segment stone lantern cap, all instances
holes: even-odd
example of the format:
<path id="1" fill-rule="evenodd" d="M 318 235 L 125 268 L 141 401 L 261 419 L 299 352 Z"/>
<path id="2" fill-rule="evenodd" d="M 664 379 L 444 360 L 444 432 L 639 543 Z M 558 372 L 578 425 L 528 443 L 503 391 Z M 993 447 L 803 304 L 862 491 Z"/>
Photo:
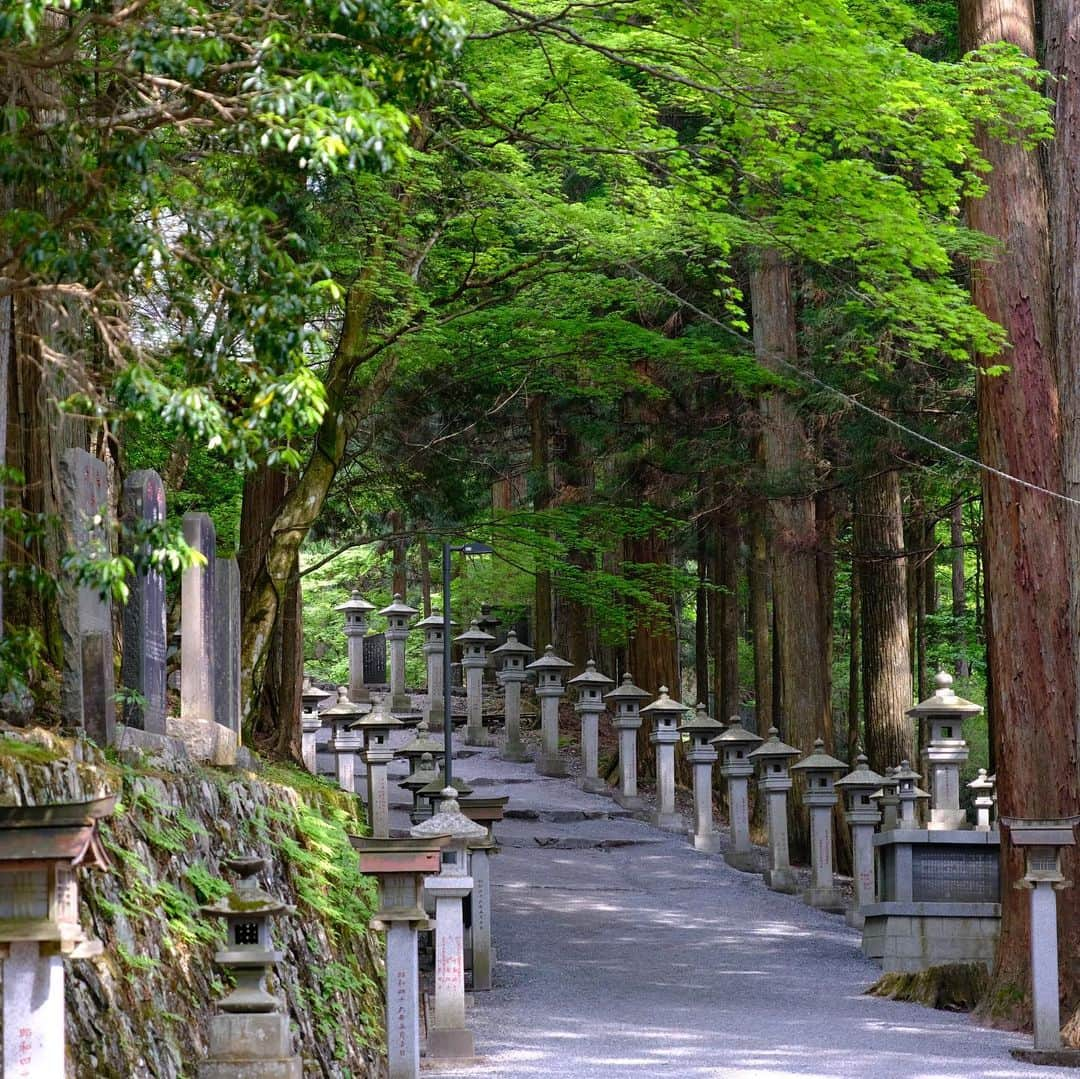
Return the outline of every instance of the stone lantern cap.
<path id="1" fill-rule="evenodd" d="M 848 768 L 847 763 L 839 760 L 825 752 L 825 742 L 819 738 L 814 741 L 814 752 L 792 766 L 792 771 L 804 771 L 808 772 L 817 771 L 837 773 Z"/>
<path id="2" fill-rule="evenodd" d="M 368 708 L 350 700 L 348 695 L 349 691 L 345 685 L 338 688 L 338 699 L 336 703 L 323 711 L 321 715 L 337 723 L 346 724 L 351 720 L 356 720 L 365 714 Z"/>
<path id="3" fill-rule="evenodd" d="M 310 679 L 305 678 L 302 690 L 301 698 L 304 703 L 314 706 L 312 710 L 323 700 L 331 696 L 331 692 L 313 684 Z"/>
<path id="4" fill-rule="evenodd" d="M 630 673 L 624 673 L 621 684 L 615 689 L 605 695 L 605 700 L 613 701 L 617 705 L 621 703 L 631 703 L 649 700 L 650 694 L 634 684 Z"/>
<path id="5" fill-rule="evenodd" d="M 597 671 L 595 662 L 590 658 L 583 673 L 568 680 L 567 685 L 585 689 L 592 688 L 603 689 L 615 684 L 613 679 Z"/>
<path id="6" fill-rule="evenodd" d="M 1076 845 L 1075 834 L 1075 826 L 1080 820 L 1080 815 L 1066 818 L 1048 819 L 1000 817 L 998 822 L 1009 829 L 1010 839 L 1013 844 L 1019 846 L 1062 847 Z"/>
<path id="7" fill-rule="evenodd" d="M 899 784 L 895 776 L 896 768 L 886 768 L 879 789 L 875 790 L 871 796 L 874 799 L 895 798 Z"/>
<path id="8" fill-rule="evenodd" d="M 477 619 L 473 619 L 470 623 L 470 628 L 466 631 L 454 638 L 455 642 L 469 644 L 484 645 L 497 639 L 494 636 L 483 631 L 479 627 Z"/>
<path id="9" fill-rule="evenodd" d="M 848 791 L 855 795 L 862 793 L 870 794 L 880 788 L 885 781 L 884 777 L 869 768 L 868 759 L 865 754 L 860 753 L 857 757 L 855 769 L 835 782 L 835 786 L 841 790 Z"/>
<path id="10" fill-rule="evenodd" d="M 393 597 L 393 602 L 388 606 L 377 612 L 381 616 L 410 618 L 419 612 L 417 608 L 414 608 L 405 603 L 401 594 L 395 593 Z"/>
<path id="11" fill-rule="evenodd" d="M 335 607 L 335 610 L 348 613 L 356 613 L 363 614 L 375 610 L 375 605 L 363 599 L 359 590 L 352 590 L 349 600 Z"/>
<path id="12" fill-rule="evenodd" d="M 680 733 L 689 735 L 694 738 L 702 740 L 710 739 L 724 729 L 724 725 L 708 715 L 706 704 L 698 702 L 694 716 L 683 721 L 679 728 Z"/>
<path id="13" fill-rule="evenodd" d="M 747 730 L 742 726 L 741 717 L 736 715 L 731 717 L 725 730 L 710 740 L 711 744 L 725 751 L 736 751 L 742 748 L 757 747 L 762 744 L 763 739 L 755 733 Z"/>
<path id="14" fill-rule="evenodd" d="M 212 917 L 239 918 L 254 916 L 270 916 L 289 909 L 285 903 L 263 891 L 256 880 L 257 874 L 268 867 L 269 860 L 259 856 L 239 856 L 222 860 L 223 864 L 237 875 L 238 881 L 229 894 L 208 905 L 199 908 L 204 915 Z"/>
<path id="15" fill-rule="evenodd" d="M 984 792 L 988 795 L 994 790 L 995 785 L 994 778 L 988 776 L 986 768 L 979 768 L 977 777 L 966 785 L 968 789 L 973 791 L 977 796 Z"/>
<path id="16" fill-rule="evenodd" d="M 489 826 L 495 822 L 503 820 L 506 806 L 509 800 L 509 796 L 477 796 L 473 795 L 459 797 L 459 805 L 462 811 L 470 820 Z"/>
<path id="17" fill-rule="evenodd" d="M 530 646 L 520 642 L 515 631 L 510 630 L 507 635 L 506 642 L 491 651 L 491 656 L 529 655 L 533 654 L 534 649 Z"/>
<path id="18" fill-rule="evenodd" d="M 392 730 L 406 727 L 405 723 L 380 708 L 373 708 L 368 713 L 349 725 L 349 731 L 355 731 L 388 734 Z"/>
<path id="19" fill-rule="evenodd" d="M 965 718 L 983 713 L 982 707 L 957 696 L 952 688 L 953 679 L 946 671 L 940 671 L 935 678 L 936 689 L 933 695 L 909 709 L 906 714 L 916 719 L 936 717 L 955 718 L 958 723 Z"/>
<path id="20" fill-rule="evenodd" d="M 422 720 L 417 728 L 415 737 L 396 751 L 396 755 L 409 759 L 422 757 L 424 754 L 437 755 L 444 753 L 445 747 L 442 740 L 437 740 L 430 735 L 429 726 L 427 720 Z"/>
<path id="21" fill-rule="evenodd" d="M 445 773 L 441 771 L 436 777 L 419 790 L 420 795 L 427 798 L 433 798 L 441 796 L 446 787 Z M 465 796 L 473 794 L 473 788 L 460 778 L 456 776 L 451 781 L 451 785 L 459 795 Z"/>
<path id="22" fill-rule="evenodd" d="M 432 614 L 418 621 L 414 624 L 414 628 L 431 629 L 442 629 L 444 626 L 443 611 L 433 609 Z M 452 629 L 457 627 L 459 624 L 452 620 L 450 624 Z"/>
<path id="23" fill-rule="evenodd" d="M 908 760 L 903 760 L 899 767 L 893 769 L 892 776 L 893 782 L 899 786 L 904 783 L 916 784 L 923 777 L 912 769 Z"/>
<path id="24" fill-rule="evenodd" d="M 418 792 L 437 778 L 437 775 L 432 754 L 429 752 L 422 755 L 413 772 L 404 779 L 398 781 L 398 785 L 407 790 Z"/>
<path id="25" fill-rule="evenodd" d="M 769 729 L 768 738 L 765 742 L 749 754 L 749 758 L 756 762 L 760 762 L 767 766 L 771 763 L 778 762 L 785 763 L 800 756 L 800 750 L 780 741 L 778 729 L 774 726 Z"/>
<path id="26" fill-rule="evenodd" d="M 566 669 L 572 668 L 573 664 L 555 654 L 553 646 L 549 644 L 545 649 L 544 655 L 540 658 L 527 665 L 527 670 L 559 672 Z"/>
<path id="27" fill-rule="evenodd" d="M 442 799 L 438 812 L 410 829 L 410 835 L 416 838 L 423 838 L 433 836 L 447 836 L 459 840 L 470 840 L 486 838 L 487 830 L 484 826 L 469 819 L 462 811 L 457 800 L 458 792 L 454 787 L 445 787 L 439 793 Z"/>
<path id="28" fill-rule="evenodd" d="M 660 686 L 658 699 L 640 709 L 642 714 L 654 717 L 662 722 L 666 720 L 673 724 L 682 719 L 688 709 L 685 705 L 671 698 L 667 686 Z"/>

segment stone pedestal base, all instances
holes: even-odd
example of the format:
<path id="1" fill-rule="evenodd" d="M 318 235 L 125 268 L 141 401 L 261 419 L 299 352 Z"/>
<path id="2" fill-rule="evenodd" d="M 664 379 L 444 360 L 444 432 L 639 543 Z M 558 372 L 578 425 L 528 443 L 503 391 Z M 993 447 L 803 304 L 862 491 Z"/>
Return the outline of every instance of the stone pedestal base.
<path id="1" fill-rule="evenodd" d="M 465 1028 L 448 1029 L 434 1028 L 429 1030 L 426 1045 L 426 1057 L 442 1060 L 460 1060 L 475 1057 L 474 1039 L 472 1032 Z"/>
<path id="2" fill-rule="evenodd" d="M 496 745 L 495 739 L 482 727 L 467 726 L 464 740 L 466 745 L 481 747 L 490 747 Z"/>
<path id="3" fill-rule="evenodd" d="M 930 818 L 926 829 L 933 831 L 946 830 L 951 831 L 968 830 L 970 826 L 967 819 L 967 813 L 963 810 L 939 809 L 931 809 Z"/>
<path id="4" fill-rule="evenodd" d="M 582 790 L 589 793 L 604 794 L 610 794 L 610 789 L 604 780 L 597 777 L 585 776 L 580 783 Z"/>
<path id="5" fill-rule="evenodd" d="M 524 763 L 531 761 L 532 757 L 531 753 L 522 746 L 514 747 L 507 745 L 497 754 L 497 759 L 509 762 Z"/>
<path id="6" fill-rule="evenodd" d="M 755 874 L 758 870 L 758 860 L 756 854 L 752 851 L 741 851 L 730 849 L 724 855 L 724 861 L 730 866 L 742 872 Z"/>
<path id="7" fill-rule="evenodd" d="M 665 813 L 657 811 L 650 816 L 650 822 L 657 827 L 666 830 L 680 832 L 684 832 L 686 828 L 686 824 L 681 814 L 677 813 Z"/>
<path id="8" fill-rule="evenodd" d="M 542 755 L 536 759 L 536 770 L 538 774 L 549 777 L 562 778 L 569 776 L 568 764 L 563 758 Z"/>
<path id="9" fill-rule="evenodd" d="M 695 833 L 690 833 L 694 848 L 700 851 L 711 853 L 718 851 L 720 848 L 720 836 L 718 832 Z"/>
<path id="10" fill-rule="evenodd" d="M 767 869 L 762 874 L 764 882 L 769 889 L 784 894 L 796 894 L 798 890 L 798 883 L 794 873 L 790 868 L 781 868 L 779 869 Z"/>
<path id="11" fill-rule="evenodd" d="M 1000 907 L 997 903 L 907 902 L 892 901 L 867 905 L 861 909 L 864 919 L 862 950 L 865 956 L 879 962 L 885 972 L 916 972 L 947 963 L 982 963 L 992 969 L 1000 926 Z"/>
<path id="12" fill-rule="evenodd" d="M 615 803 L 625 809 L 632 812 L 641 812 L 646 810 L 647 806 L 644 800 L 638 795 L 625 795 L 620 791 L 616 791 L 613 796 Z"/>
<path id="13" fill-rule="evenodd" d="M 238 733 L 211 720 L 195 719 L 171 716 L 166 718 L 167 736 L 180 740 L 185 746 L 192 759 L 220 766 L 233 766 L 236 762 L 236 752 L 239 744 Z"/>
<path id="14" fill-rule="evenodd" d="M 403 694 L 396 694 L 391 697 L 390 704 L 390 710 L 392 714 L 397 713 L 413 713 L 413 705 L 410 696 Z"/>
<path id="15" fill-rule="evenodd" d="M 222 1014 L 213 1017 L 210 1024 L 209 1058 L 198 1065 L 198 1079 L 302 1079 L 303 1071 L 300 1059 L 291 1055 L 291 1040 L 288 1016 L 278 1013 Z"/>
<path id="16" fill-rule="evenodd" d="M 803 892 L 802 898 L 806 904 L 820 910 L 833 913 L 841 913 L 845 911 L 846 904 L 844 899 L 835 887 L 811 887 Z"/>

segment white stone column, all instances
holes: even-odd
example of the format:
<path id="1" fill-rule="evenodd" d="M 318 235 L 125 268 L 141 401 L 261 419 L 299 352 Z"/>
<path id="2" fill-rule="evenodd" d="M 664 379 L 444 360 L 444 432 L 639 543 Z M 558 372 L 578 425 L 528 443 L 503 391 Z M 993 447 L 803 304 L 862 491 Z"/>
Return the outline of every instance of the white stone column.
<path id="1" fill-rule="evenodd" d="M 494 740 L 483 726 L 483 680 L 486 661 L 486 657 L 465 657 L 462 662 L 466 683 L 467 719 L 465 743 L 471 746 L 494 746 Z"/>
<path id="2" fill-rule="evenodd" d="M 3 960 L 3 1018 L 4 1040 L 2 1079 L 62 1079 L 65 1075 L 65 1011 L 63 958 L 58 954 L 46 954 L 50 946 L 32 942 L 15 941 L 6 946 L 7 953 Z"/>
<path id="3" fill-rule="evenodd" d="M 803 772 L 806 784 L 803 801 L 810 814 L 811 836 L 811 885 L 802 895 L 806 903 L 819 909 L 839 913 L 845 910 L 844 900 L 834 885 L 833 872 L 834 867 L 832 814 L 837 802 L 836 781 L 840 772 L 847 771 L 847 764 L 826 753 L 822 739 L 816 739 L 811 754 L 793 766 L 792 770 Z"/>
<path id="4" fill-rule="evenodd" d="M 640 711 L 641 703 L 648 699 L 648 694 L 634 684 L 630 674 L 626 673 L 616 689 L 605 695 L 605 700 L 614 707 L 613 724 L 618 733 L 620 785 L 613 798 L 621 807 L 633 811 L 643 811 L 647 806 L 638 793 L 637 778 L 637 734 L 642 722 Z"/>
<path id="5" fill-rule="evenodd" d="M 768 833 L 770 858 L 770 868 L 765 871 L 763 875 L 766 885 L 772 890 L 786 894 L 794 894 L 797 890 L 797 882 L 790 864 L 787 813 L 787 792 L 792 785 L 789 779 L 787 788 L 774 787 L 767 792 Z"/>
<path id="6" fill-rule="evenodd" d="M 428 1056 L 439 1059 L 471 1058 L 475 1055 L 472 1031 L 465 1026 L 463 899 L 471 892 L 474 883 L 472 876 L 436 876 L 425 879 L 425 889 L 435 902 L 436 935 L 434 1012 L 428 1030 Z"/>
<path id="7" fill-rule="evenodd" d="M 472 986 L 474 991 L 489 991 L 492 987 L 493 959 L 491 905 L 492 901 L 491 888 L 490 855 L 495 852 L 495 845 L 490 838 L 470 847 L 471 874 L 473 879 L 471 936 L 472 940 Z"/>
<path id="8" fill-rule="evenodd" d="M 676 811 L 675 800 L 675 745 L 678 739 L 678 733 L 659 730 L 653 732 L 651 739 L 656 751 L 657 797 L 657 807 L 652 821 L 660 828 L 682 830 L 683 823 L 681 815 Z"/>
<path id="9" fill-rule="evenodd" d="M 709 852 L 719 849 L 719 833 L 716 831 L 713 810 L 712 777 L 713 765 L 717 758 L 717 752 L 711 748 L 689 750 L 688 757 L 693 768 L 694 826 L 692 833 L 693 844 L 696 849 Z"/>
<path id="10" fill-rule="evenodd" d="M 538 687 L 537 694 L 540 703 L 542 748 L 540 757 L 536 761 L 537 772 L 542 775 L 553 777 L 564 777 L 569 774 L 568 767 L 559 747 L 559 702 L 566 691 L 561 687 Z"/>
<path id="11" fill-rule="evenodd" d="M 504 690 L 505 743 L 499 755 L 501 759 L 508 761 L 523 762 L 530 760 L 531 756 L 527 752 L 521 739 L 521 689 L 525 676 L 524 672 L 503 670 L 497 673 Z"/>
<path id="12" fill-rule="evenodd" d="M 744 871 L 756 871 L 757 865 L 750 837 L 749 820 L 748 778 L 742 775 L 728 775 L 728 795 L 730 822 L 731 844 L 725 855 L 725 861 L 734 867 Z"/>
<path id="13" fill-rule="evenodd" d="M 1057 901 L 1053 883 L 1045 880 L 1031 884 L 1030 899 L 1031 927 L 1031 954 L 1033 1001 L 1034 1049 L 1042 1051 L 1059 1049 L 1061 1045 L 1058 969 L 1057 918 Z"/>
<path id="14" fill-rule="evenodd" d="M 387 979 L 386 1002 L 386 1024 L 389 1079 L 420 1079 L 419 1002 L 419 969 L 416 927 L 410 923 L 394 921 L 388 924 L 386 936 L 386 963 Z"/>
<path id="15" fill-rule="evenodd" d="M 368 821 L 373 837 L 385 838 L 389 836 L 389 813 L 387 771 L 388 765 L 395 755 L 393 751 L 388 745 L 370 746 L 363 750 L 361 755 L 367 770 L 367 788 L 368 792 L 367 809 Z"/>

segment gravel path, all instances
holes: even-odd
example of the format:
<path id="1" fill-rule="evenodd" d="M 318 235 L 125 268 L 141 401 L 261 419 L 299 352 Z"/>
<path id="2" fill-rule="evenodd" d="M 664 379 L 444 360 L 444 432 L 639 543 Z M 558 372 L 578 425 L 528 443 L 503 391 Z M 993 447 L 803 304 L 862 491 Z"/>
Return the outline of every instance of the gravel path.
<path id="1" fill-rule="evenodd" d="M 480 1059 L 469 1066 L 426 1065 L 425 1072 L 443 1079 L 561 1079 L 680 1077 L 763 1079 L 785 1076 L 935 1079 L 962 1077 L 1063 1079 L 1077 1073 L 1013 1062 L 1007 1050 L 1030 1040 L 976 1026 L 966 1017 L 862 995 L 879 971 L 859 953 L 859 935 L 841 920 L 766 889 L 759 876 L 735 872 L 717 855 L 698 854 L 685 840 L 623 815 L 609 798 L 582 793 L 571 780 L 540 779 L 530 766 L 498 761 L 490 749 L 454 762 L 461 778 L 485 780 L 483 794 L 510 794 L 513 816 L 496 827 L 502 851 L 493 864 L 496 987 L 475 995 L 470 1015 Z"/>

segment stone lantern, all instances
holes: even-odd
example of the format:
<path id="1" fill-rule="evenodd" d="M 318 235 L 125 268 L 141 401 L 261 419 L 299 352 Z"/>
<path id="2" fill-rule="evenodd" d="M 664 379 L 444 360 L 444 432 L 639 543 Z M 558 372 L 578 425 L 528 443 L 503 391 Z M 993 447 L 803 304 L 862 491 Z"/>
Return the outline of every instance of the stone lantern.
<path id="1" fill-rule="evenodd" d="M 482 631 L 474 618 L 469 629 L 454 639 L 461 647 L 461 664 L 465 675 L 467 706 L 467 722 L 465 744 L 475 746 L 490 746 L 495 742 L 483 727 L 483 678 L 487 660 L 487 647 L 496 640 L 492 635 Z"/>
<path id="2" fill-rule="evenodd" d="M 678 726 L 687 711 L 685 705 L 670 698 L 667 686 L 661 686 L 657 700 L 641 709 L 642 717 L 647 716 L 653 720 L 654 728 L 649 740 L 655 747 L 656 756 L 657 808 L 652 818 L 654 824 L 662 829 L 682 831 L 683 821 L 675 806 L 675 747 L 679 739 Z"/>
<path id="3" fill-rule="evenodd" d="M 370 700 L 370 694 L 365 684 L 363 665 L 363 641 L 368 629 L 368 615 L 376 606 L 363 599 L 359 591 L 353 590 L 349 600 L 334 609 L 344 613 L 344 632 L 347 638 L 349 675 L 348 696 L 355 702 L 366 702 Z"/>
<path id="4" fill-rule="evenodd" d="M 389 808 L 387 778 L 387 767 L 395 755 L 390 743 L 390 732 L 404 726 L 396 717 L 384 712 L 381 704 L 352 725 L 351 729 L 360 733 L 365 741 L 361 756 L 367 768 L 367 797 L 368 820 L 373 837 L 387 837 L 389 833 Z"/>
<path id="5" fill-rule="evenodd" d="M 386 637 L 389 643 L 390 675 L 390 712 L 412 713 L 412 703 L 406 692 L 405 670 L 406 652 L 406 642 L 410 628 L 409 622 L 419 611 L 406 604 L 400 594 L 395 594 L 392 603 L 377 613 L 387 619 Z"/>
<path id="6" fill-rule="evenodd" d="M 867 757 L 861 753 L 857 756 L 855 769 L 836 782 L 835 786 L 844 795 L 845 817 L 852 833 L 854 901 L 845 914 L 847 925 L 861 929 L 865 920 L 860 909 L 875 900 L 875 875 L 873 837 L 875 828 L 880 822 L 881 816 L 873 796 L 880 787 L 884 778 L 869 768 Z"/>
<path id="7" fill-rule="evenodd" d="M 758 735 L 743 728 L 740 716 L 732 716 L 726 729 L 711 741 L 722 754 L 720 773 L 728 782 L 731 845 L 725 853 L 725 861 L 734 868 L 744 872 L 757 872 L 757 862 L 749 832 L 749 812 L 748 781 L 755 769 L 749 754 L 764 741 Z"/>
<path id="8" fill-rule="evenodd" d="M 995 785 L 994 778 L 987 776 L 986 768 L 979 768 L 977 778 L 967 784 L 967 788 L 973 792 L 973 802 L 976 812 L 976 831 L 989 832 L 993 829 L 992 818 L 992 812 L 995 804 L 994 791 Z"/>
<path id="9" fill-rule="evenodd" d="M 917 802 L 929 800 L 929 795 L 916 785 L 922 776 L 912 770 L 909 761 L 903 760 L 898 768 L 894 769 L 892 778 L 897 782 L 897 797 L 899 804 L 899 817 L 896 828 L 902 830 L 919 829 Z"/>
<path id="10" fill-rule="evenodd" d="M 446 787 L 445 771 L 440 770 L 435 778 L 417 792 L 418 798 L 425 800 L 429 803 L 430 811 L 424 815 L 424 820 L 438 812 L 438 806 L 442 798 L 442 793 Z M 451 786 L 456 792 L 458 797 L 466 797 L 473 794 L 473 788 L 465 781 L 456 775 L 451 778 Z"/>
<path id="11" fill-rule="evenodd" d="M 388 1061 L 388 1079 L 420 1079 L 420 1021 L 418 931 L 433 928 L 422 903 L 423 877 L 439 871 L 442 850 L 451 839 L 447 834 L 417 838 L 378 839 L 367 837 L 350 837 L 353 847 L 358 850 L 360 872 L 377 877 L 379 888 L 379 908 L 370 922 L 371 929 L 386 932 L 386 1037 Z"/>
<path id="12" fill-rule="evenodd" d="M 415 735 L 411 740 L 395 750 L 395 756 L 407 760 L 410 770 L 415 768 L 417 762 L 426 754 L 441 761 L 445 751 L 443 740 L 432 737 L 426 721 L 422 720 L 416 730 Z"/>
<path id="13" fill-rule="evenodd" d="M 548 645 L 543 656 L 529 664 L 526 669 L 535 672 L 537 680 L 536 694 L 540 701 L 542 744 L 541 753 L 536 762 L 536 769 L 539 774 L 554 777 L 564 777 L 569 774 L 567 764 L 559 750 L 559 700 L 565 693 L 564 679 L 566 671 L 573 665 L 556 655 L 552 646 Z"/>
<path id="14" fill-rule="evenodd" d="M 433 755 L 429 753 L 424 753 L 411 773 L 405 778 L 399 781 L 398 785 L 410 793 L 413 799 L 413 805 L 410 815 L 411 824 L 417 824 L 429 815 L 421 805 L 420 790 L 437 780 L 439 774 L 436 768 Z"/>
<path id="15" fill-rule="evenodd" d="M 899 799 L 898 790 L 899 784 L 895 774 L 898 768 L 885 768 L 881 786 L 872 796 L 882 815 L 881 832 L 885 832 L 895 830 L 899 821 Z"/>
<path id="16" fill-rule="evenodd" d="M 780 741 L 777 727 L 770 727 L 768 739 L 749 754 L 749 758 L 758 768 L 758 790 L 766 794 L 770 865 L 763 875 L 766 885 L 772 890 L 786 894 L 794 894 L 797 890 L 797 882 L 790 865 L 787 817 L 787 795 L 793 785 L 790 773 L 790 763 L 801 754 L 799 750 Z"/>
<path id="17" fill-rule="evenodd" d="M 1056 891 L 1072 886 L 1065 878 L 1061 866 L 1061 848 L 1075 846 L 1075 827 L 1080 817 L 1041 820 L 1003 817 L 1000 823 L 1007 828 L 1013 845 L 1024 849 L 1026 857 L 1026 873 L 1019 885 L 1030 890 L 1030 939 L 1034 1041 L 1035 1053 L 1014 1051 L 1014 1055 L 1031 1062 L 1056 1063 L 1052 1056 L 1040 1062 L 1038 1054 L 1054 1054 L 1061 1050 L 1057 909 Z"/>
<path id="18" fill-rule="evenodd" d="M 497 640 L 498 636 L 498 627 L 502 625 L 502 620 L 494 615 L 492 605 L 488 603 L 483 603 L 477 621 L 478 628 L 483 632 L 487 633 Z M 493 668 L 492 652 L 489 652 L 487 657 L 484 681 L 490 681 L 486 672 Z"/>
<path id="19" fill-rule="evenodd" d="M 267 990 L 266 979 L 283 957 L 274 949 L 270 934 L 271 917 L 292 909 L 260 889 L 255 876 L 269 865 L 268 859 L 253 856 L 228 858 L 223 863 L 239 877 L 231 893 L 214 903 L 200 908 L 204 916 L 225 920 L 227 941 L 214 957 L 215 963 L 232 974 L 236 987 L 218 1004 L 222 1012 L 211 1019 L 208 1058 L 199 1064 L 198 1079 L 234 1079 L 238 1077 L 271 1075 L 278 1079 L 302 1079 L 302 1061 L 292 1054 L 289 1016 L 279 1010 L 279 1000 Z"/>
<path id="20" fill-rule="evenodd" d="M 109 869 L 109 862 L 97 833 L 98 821 L 114 812 L 115 796 L 86 802 L 0 807 L 0 960 L 2 967 L 3 1054 L 0 1075 L 30 1079 L 65 1076 L 65 959 L 91 958 L 102 953 L 102 943 L 87 937 L 79 922 L 77 868 Z"/>
<path id="21" fill-rule="evenodd" d="M 423 630 L 424 637 L 423 652 L 426 660 L 427 688 L 424 717 L 428 723 L 430 730 L 438 732 L 443 731 L 444 711 L 444 673 L 443 669 L 444 651 L 444 628 L 443 611 L 434 609 L 430 616 L 416 623 L 415 627 Z M 451 628 L 457 628 L 457 622 L 451 622 Z"/>
<path id="22" fill-rule="evenodd" d="M 475 1056 L 473 1034 L 465 1025 L 465 1007 L 463 899 L 472 892 L 474 882 L 469 872 L 467 847 L 470 841 L 485 840 L 488 831 L 482 825 L 469 820 L 461 813 L 456 790 L 449 786 L 441 792 L 442 801 L 438 812 L 410 830 L 415 839 L 447 835 L 451 837 L 443 850 L 441 873 L 425 878 L 424 889 L 435 902 L 436 940 L 434 1013 L 428 1026 L 427 1055 L 435 1059 L 461 1059 Z"/>
<path id="23" fill-rule="evenodd" d="M 521 687 L 527 677 L 525 666 L 526 660 L 534 653 L 531 647 L 518 641 L 516 632 L 510 629 L 505 643 L 491 651 L 492 657 L 501 664 L 497 677 L 504 690 L 505 744 L 499 756 L 505 761 L 522 762 L 531 759 L 521 740 L 520 722 L 521 716 Z"/>
<path id="24" fill-rule="evenodd" d="M 317 734 L 323 724 L 318 705 L 331 694 L 312 684 L 310 678 L 304 678 L 301 696 L 302 705 L 301 718 L 302 746 L 302 758 L 307 769 L 314 775 L 317 771 Z"/>
<path id="25" fill-rule="evenodd" d="M 693 769 L 694 825 L 690 833 L 694 847 L 699 850 L 713 852 L 719 848 L 719 835 L 714 824 L 712 793 L 712 770 L 718 754 L 709 741 L 723 729 L 723 725 L 709 716 L 705 704 L 699 703 L 694 717 L 683 722 L 679 729 L 680 735 L 689 742 L 687 758 Z"/>
<path id="26" fill-rule="evenodd" d="M 349 700 L 348 687 L 340 686 L 338 692 L 338 702 L 321 713 L 323 719 L 332 724 L 332 733 L 328 748 L 336 757 L 337 780 L 340 787 L 351 794 L 355 794 L 355 761 L 357 753 L 363 748 L 363 737 L 361 733 L 350 728 L 366 713 L 366 707 Z"/>
<path id="27" fill-rule="evenodd" d="M 832 811 L 838 800 L 835 788 L 835 782 L 839 774 L 848 768 L 847 764 L 826 753 L 823 740 L 819 738 L 814 742 L 814 752 L 794 765 L 791 770 L 804 773 L 806 782 L 803 802 L 810 810 L 812 870 L 811 886 L 802 895 L 806 903 L 819 909 L 838 913 L 843 912 L 845 906 L 843 898 L 835 887 L 833 877 L 833 844 Z"/>
<path id="28" fill-rule="evenodd" d="M 584 773 L 581 782 L 582 789 L 591 793 L 608 793 L 607 783 L 599 777 L 598 737 L 599 717 L 605 711 L 604 691 L 615 684 L 612 679 L 597 671 L 595 663 L 590 658 L 583 673 L 569 680 L 568 685 L 574 687 L 579 697 L 574 708 L 580 718 L 581 726 L 581 742 Z"/>
<path id="29" fill-rule="evenodd" d="M 964 719 L 981 714 L 981 707 L 956 695 L 952 688 L 953 679 L 946 671 L 940 671 L 935 678 L 936 690 L 931 697 L 908 710 L 907 714 L 923 723 L 923 746 L 922 759 L 930 777 L 931 808 L 928 826 L 929 830 L 954 830 L 968 827 L 966 815 L 960 807 L 960 769 L 968 758 L 968 748 L 961 729 Z"/>
<path id="30" fill-rule="evenodd" d="M 471 873 L 474 883 L 471 901 L 471 953 L 472 987 L 475 992 L 491 990 L 495 953 L 492 938 L 492 903 L 490 858 L 498 852 L 493 830 L 494 824 L 503 818 L 509 796 L 480 797 L 474 796 L 461 796 L 459 803 L 462 812 L 468 819 L 485 827 L 487 834 L 485 840 L 476 840 L 469 843 Z"/>
<path id="31" fill-rule="evenodd" d="M 641 703 L 649 699 L 649 693 L 634 685 L 631 674 L 625 673 L 619 687 L 605 695 L 605 700 L 612 703 L 615 709 L 613 724 L 618 732 L 619 743 L 620 785 L 614 796 L 615 802 L 625 809 L 639 811 L 646 809 L 646 802 L 638 795 L 637 780 L 637 734 L 642 722 L 640 711 Z"/>

